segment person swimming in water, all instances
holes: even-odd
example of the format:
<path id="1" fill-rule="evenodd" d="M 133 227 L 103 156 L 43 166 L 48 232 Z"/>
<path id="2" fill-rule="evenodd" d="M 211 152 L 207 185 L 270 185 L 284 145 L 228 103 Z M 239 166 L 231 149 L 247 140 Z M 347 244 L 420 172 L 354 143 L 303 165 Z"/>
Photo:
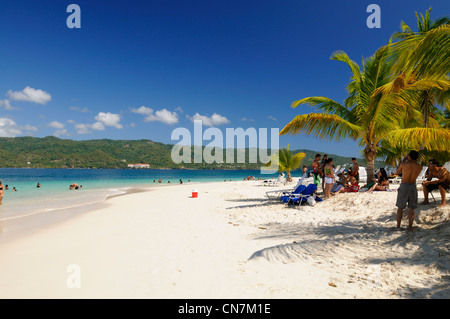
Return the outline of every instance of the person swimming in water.
<path id="1" fill-rule="evenodd" d="M 70 190 L 75 189 L 77 189 L 75 190 L 79 189 L 80 186 L 76 183 L 74 183 L 70 185 L 69 188 Z"/>

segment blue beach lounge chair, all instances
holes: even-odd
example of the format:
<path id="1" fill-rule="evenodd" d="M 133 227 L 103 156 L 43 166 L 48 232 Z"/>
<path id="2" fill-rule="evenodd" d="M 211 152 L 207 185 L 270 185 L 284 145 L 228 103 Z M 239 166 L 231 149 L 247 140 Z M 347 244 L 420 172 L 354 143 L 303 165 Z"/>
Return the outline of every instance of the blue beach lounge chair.
<path id="1" fill-rule="evenodd" d="M 297 188 L 302 185 L 303 182 L 305 178 L 305 176 L 302 176 L 299 180 L 299 181 L 295 187 L 289 189 L 285 189 L 273 191 L 268 191 L 267 190 L 266 195 L 269 199 L 273 199 L 280 200 L 281 196 L 288 195 L 288 194 L 296 192 Z"/>
<path id="2" fill-rule="evenodd" d="M 311 197 L 317 201 L 321 201 L 323 200 L 316 196 L 315 192 L 317 189 L 317 185 L 313 184 L 309 184 L 304 191 L 300 194 L 292 194 L 289 199 L 288 203 L 297 204 L 301 205 L 302 203 L 306 203 L 309 197 Z"/>
<path id="3" fill-rule="evenodd" d="M 292 195 L 297 195 L 301 194 L 306 190 L 307 186 L 303 185 L 298 185 L 294 191 L 290 192 L 284 192 L 280 198 L 281 201 L 285 203 L 288 203 L 289 200 Z"/>

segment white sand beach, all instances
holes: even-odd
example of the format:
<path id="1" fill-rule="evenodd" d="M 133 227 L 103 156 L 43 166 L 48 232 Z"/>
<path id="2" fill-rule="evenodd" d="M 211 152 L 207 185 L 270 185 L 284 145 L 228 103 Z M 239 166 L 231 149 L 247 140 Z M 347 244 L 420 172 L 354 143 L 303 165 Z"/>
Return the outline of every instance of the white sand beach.
<path id="1" fill-rule="evenodd" d="M 342 194 L 313 206 L 289 207 L 279 202 L 267 199 L 265 192 L 289 187 L 263 187 L 256 181 L 173 185 L 164 187 L 149 188 L 145 191 L 114 197 L 86 212 L 31 230 L 20 236 L 8 237 L 9 222 L 3 222 L 3 234 L 0 238 L 0 298 L 295 298 L 450 298 L 450 223 L 450 207 L 438 208 L 435 203 L 417 208 L 415 221 L 416 232 L 396 231 L 396 192 L 352 193 Z M 199 198 L 191 198 L 192 188 L 198 189 Z M 72 278 L 79 279 L 79 287 L 71 287 Z M 406 213 L 402 226 L 407 226 Z M 441 197 L 435 195 L 439 205 Z"/>

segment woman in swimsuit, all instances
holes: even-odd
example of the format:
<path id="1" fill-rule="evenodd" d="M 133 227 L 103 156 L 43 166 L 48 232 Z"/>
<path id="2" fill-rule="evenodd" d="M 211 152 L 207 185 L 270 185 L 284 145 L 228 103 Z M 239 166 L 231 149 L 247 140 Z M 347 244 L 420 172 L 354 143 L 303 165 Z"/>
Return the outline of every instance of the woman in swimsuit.
<path id="1" fill-rule="evenodd" d="M 385 172 L 384 168 L 381 168 L 379 173 L 378 174 L 378 179 L 376 183 L 367 191 L 370 192 L 371 192 L 375 190 L 378 191 L 387 191 L 389 188 L 389 179 L 388 181 L 386 170 Z"/>
<path id="2" fill-rule="evenodd" d="M 328 158 L 325 163 L 324 170 L 325 178 L 324 176 L 325 188 L 325 197 L 330 199 L 331 195 L 331 189 L 335 181 L 333 169 L 332 163 L 333 165 L 333 160 L 332 158 Z"/>
<path id="3" fill-rule="evenodd" d="M 319 161 L 321 156 L 320 154 L 316 154 L 315 158 L 312 164 L 313 173 L 314 181 L 314 185 L 315 183 L 317 187 L 321 184 L 321 180 L 322 170 L 321 172 Z"/>

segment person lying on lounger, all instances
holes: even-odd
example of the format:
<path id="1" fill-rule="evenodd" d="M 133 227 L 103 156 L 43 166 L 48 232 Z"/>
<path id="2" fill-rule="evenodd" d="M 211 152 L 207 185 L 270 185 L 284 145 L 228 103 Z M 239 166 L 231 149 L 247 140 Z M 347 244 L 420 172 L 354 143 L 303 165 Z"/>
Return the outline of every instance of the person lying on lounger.
<path id="1" fill-rule="evenodd" d="M 379 191 L 388 191 L 389 189 L 389 182 L 386 171 L 385 172 L 384 168 L 380 168 L 380 170 L 378 174 L 378 179 L 374 179 L 374 181 L 373 185 L 368 184 L 370 185 L 368 192 Z"/>

